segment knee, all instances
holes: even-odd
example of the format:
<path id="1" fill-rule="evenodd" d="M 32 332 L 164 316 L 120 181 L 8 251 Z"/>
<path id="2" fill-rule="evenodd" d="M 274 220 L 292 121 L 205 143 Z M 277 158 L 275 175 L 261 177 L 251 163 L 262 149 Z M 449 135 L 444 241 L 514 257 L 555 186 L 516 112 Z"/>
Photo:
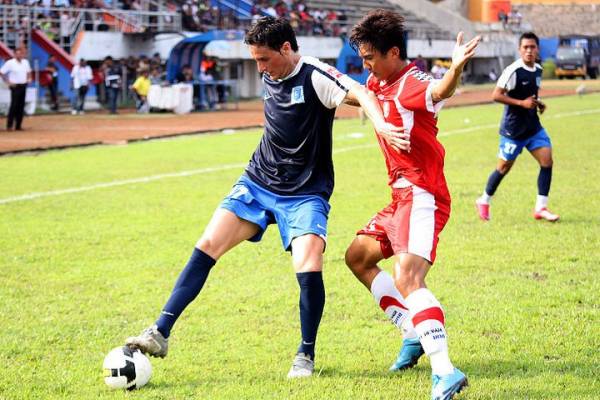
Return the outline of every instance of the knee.
<path id="1" fill-rule="evenodd" d="M 394 282 L 397 288 L 401 294 L 405 297 L 412 292 L 424 286 L 424 282 L 422 276 L 412 269 L 405 269 L 400 273 L 396 273 L 394 278 Z"/>
<path id="2" fill-rule="evenodd" d="M 540 162 L 540 166 L 543 168 L 552 168 L 553 166 L 553 160 L 550 156 L 549 158 Z"/>
<path id="3" fill-rule="evenodd" d="M 223 251 L 217 243 L 209 236 L 203 235 L 197 242 L 195 247 L 200 250 L 201 250 L 205 253 L 211 257 L 216 260 L 222 255 Z"/>
<path id="4" fill-rule="evenodd" d="M 509 172 L 512 166 L 512 164 L 506 163 L 505 164 L 498 166 L 498 168 L 497 169 L 500 174 L 505 175 Z"/>
<path id="5" fill-rule="evenodd" d="M 308 258 L 298 262 L 294 262 L 294 269 L 296 273 L 317 272 L 322 271 L 322 261 L 318 259 L 314 258 Z"/>
<path id="6" fill-rule="evenodd" d="M 349 269 L 356 273 L 363 271 L 367 268 L 366 261 L 363 252 L 357 250 L 354 246 L 350 246 L 347 250 L 345 254 L 345 262 Z"/>

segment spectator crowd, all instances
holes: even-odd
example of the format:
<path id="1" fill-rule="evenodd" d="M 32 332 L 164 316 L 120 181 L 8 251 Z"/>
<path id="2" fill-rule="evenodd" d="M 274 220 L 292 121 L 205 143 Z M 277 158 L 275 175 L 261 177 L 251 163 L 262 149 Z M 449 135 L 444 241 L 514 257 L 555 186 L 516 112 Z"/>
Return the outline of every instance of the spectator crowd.
<path id="1" fill-rule="evenodd" d="M 260 17 L 268 15 L 276 17 L 282 17 L 288 19 L 295 30 L 299 35 L 330 36 L 337 36 L 346 34 L 347 15 L 344 11 L 317 9 L 310 9 L 303 0 L 256 0 L 250 11 L 250 18 L 240 18 L 233 10 L 223 10 L 211 5 L 209 0 L 186 0 L 181 6 L 183 30 L 203 32 L 213 29 L 236 29 L 246 27 Z"/>

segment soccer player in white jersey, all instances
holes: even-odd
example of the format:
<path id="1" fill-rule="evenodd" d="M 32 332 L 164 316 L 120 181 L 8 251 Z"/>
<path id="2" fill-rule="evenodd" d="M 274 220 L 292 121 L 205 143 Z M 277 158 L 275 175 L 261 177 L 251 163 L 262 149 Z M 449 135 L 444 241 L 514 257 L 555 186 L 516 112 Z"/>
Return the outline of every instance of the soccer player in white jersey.
<path id="1" fill-rule="evenodd" d="M 330 198 L 334 184 L 332 156 L 332 128 L 335 110 L 342 102 L 359 103 L 378 129 L 400 148 L 407 148 L 406 135 L 384 120 L 380 107 L 361 85 L 315 58 L 299 56 L 295 33 L 287 20 L 264 16 L 246 34 L 245 40 L 263 78 L 264 91 L 265 130 L 260 142 L 243 174 L 219 206 L 195 247 L 191 257 L 176 283 L 171 295 L 154 325 L 145 330 L 141 335 L 127 339 L 127 345 L 140 349 L 153 356 L 166 357 L 171 329 L 182 312 L 199 293 L 216 261 L 231 249 L 245 240 L 259 242 L 268 225 L 278 224 L 284 250 L 291 252 L 291 259 L 300 288 L 300 315 L 301 341 L 288 374 L 289 378 L 309 377 L 313 372 L 317 333 L 325 302 L 325 292 L 322 277 L 323 253 L 325 249 Z"/>
<path id="2" fill-rule="evenodd" d="M 449 359 L 444 313 L 439 302 L 425 284 L 425 278 L 435 259 L 438 236 L 448 220 L 450 212 L 450 197 L 443 171 L 445 150 L 437 139 L 437 115 L 446 99 L 454 93 L 466 62 L 473 56 L 480 38 L 475 38 L 463 45 L 460 32 L 453 53 L 451 66 L 441 80 L 434 80 L 407 60 L 402 16 L 390 10 L 374 10 L 369 13 L 351 31 L 350 42 L 363 60 L 363 65 L 370 73 L 366 86 L 381 104 L 386 120 L 396 126 L 402 126 L 410 139 L 409 150 L 399 149 L 376 129 L 376 135 L 385 158 L 392 195 L 391 203 L 375 215 L 357 235 L 346 252 L 346 263 L 362 284 L 370 290 L 377 303 L 404 335 L 402 348 L 391 370 L 397 371 L 413 367 L 424 353 L 429 356 L 432 368 L 432 400 L 450 399 L 467 385 L 467 378 Z M 394 277 L 380 269 L 376 263 L 394 256 Z"/>
<path id="3" fill-rule="evenodd" d="M 500 141 L 497 166 L 489 177 L 483 193 L 476 201 L 476 205 L 480 219 L 490 221 L 490 206 L 491 200 L 502 180 L 511 169 L 514 163 L 524 147 L 530 152 L 540 166 L 537 182 L 538 193 L 533 215 L 535 219 L 553 222 L 558 221 L 559 215 L 552 213 L 548 208 L 548 199 L 551 183 L 553 162 L 551 141 L 547 133 L 541 124 L 538 114 L 545 112 L 546 106 L 539 98 L 538 93 L 540 87 L 542 75 L 542 67 L 536 62 L 539 52 L 539 38 L 532 32 L 527 32 L 522 34 L 519 40 L 519 48 L 520 58 L 505 69 L 498 80 L 493 93 L 494 100 L 505 105 L 499 131 Z"/>

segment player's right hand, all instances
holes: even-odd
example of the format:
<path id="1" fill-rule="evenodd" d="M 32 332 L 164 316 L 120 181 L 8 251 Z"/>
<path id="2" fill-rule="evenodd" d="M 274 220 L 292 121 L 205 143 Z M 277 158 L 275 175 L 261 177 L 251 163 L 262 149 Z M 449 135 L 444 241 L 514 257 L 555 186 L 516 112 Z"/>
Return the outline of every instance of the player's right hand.
<path id="1" fill-rule="evenodd" d="M 404 127 L 398 127 L 390 123 L 386 122 L 377 127 L 376 126 L 376 131 L 385 138 L 388 143 L 395 149 L 399 152 L 402 150 L 410 152 L 410 134 L 404 131 Z"/>
<path id="2" fill-rule="evenodd" d="M 521 107 L 528 109 L 533 109 L 537 107 L 538 107 L 538 102 L 535 96 L 531 96 L 521 101 Z"/>

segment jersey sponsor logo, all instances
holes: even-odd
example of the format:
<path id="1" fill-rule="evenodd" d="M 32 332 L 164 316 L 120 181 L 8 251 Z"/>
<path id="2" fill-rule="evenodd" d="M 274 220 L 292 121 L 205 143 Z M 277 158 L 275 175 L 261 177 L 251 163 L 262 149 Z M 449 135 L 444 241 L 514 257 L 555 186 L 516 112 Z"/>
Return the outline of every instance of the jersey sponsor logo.
<path id="1" fill-rule="evenodd" d="M 529 84 L 529 81 L 522 81 L 522 85 L 526 85 Z"/>
<path id="2" fill-rule="evenodd" d="M 291 97 L 291 104 L 298 104 L 303 103 L 305 102 L 303 88 L 302 86 L 297 86 L 292 88 Z"/>

